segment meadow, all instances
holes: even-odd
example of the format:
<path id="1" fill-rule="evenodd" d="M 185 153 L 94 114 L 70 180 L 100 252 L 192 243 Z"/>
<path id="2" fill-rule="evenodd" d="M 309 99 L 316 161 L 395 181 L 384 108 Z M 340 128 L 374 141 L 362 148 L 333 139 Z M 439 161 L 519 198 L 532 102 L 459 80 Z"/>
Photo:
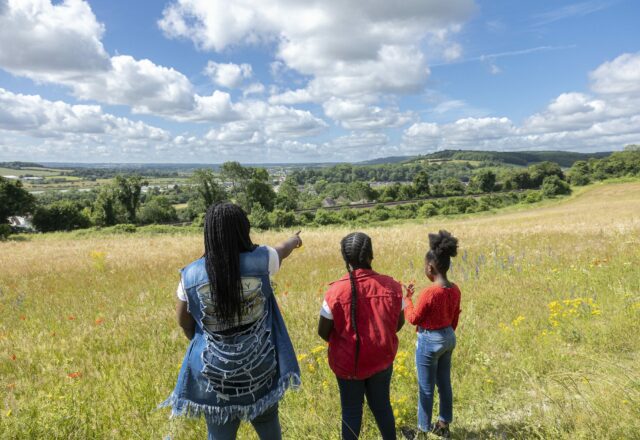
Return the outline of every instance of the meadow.
<path id="1" fill-rule="evenodd" d="M 640 195 L 640 182 L 591 185 L 568 199 L 525 209 L 513 209 L 493 214 L 430 219 L 363 229 L 374 238 L 374 269 L 422 287 L 428 282 L 421 273 L 428 232 L 446 228 L 460 238 L 461 249 L 449 277 L 460 285 L 463 295 L 458 341 L 453 360 L 454 412 L 453 437 L 461 439 L 580 439 L 640 439 Z M 124 234 L 108 236 L 53 234 L 0 243 L 0 439 L 180 439 L 207 438 L 203 422 L 169 418 L 169 411 L 155 408 L 172 390 L 187 343 L 174 319 L 174 302 L 179 268 L 202 254 L 202 236 L 193 233 L 177 235 Z M 278 299 L 301 364 L 303 385 L 298 392 L 289 392 L 280 407 L 284 439 L 338 439 L 340 414 L 337 384 L 326 363 L 326 348 L 316 334 L 318 313 L 327 283 L 344 274 L 338 242 L 350 229 L 341 227 L 303 230 L 304 247 L 294 253 L 275 278 Z M 400 333 L 401 345 L 394 369 L 392 399 L 398 425 L 415 426 L 417 393 L 413 358 L 416 335 L 409 324 Z M 257 243 L 275 244 L 292 231 L 254 233 Z M 377 439 L 377 429 L 367 411 L 361 439 Z M 256 438 L 245 425 L 239 438 Z"/>

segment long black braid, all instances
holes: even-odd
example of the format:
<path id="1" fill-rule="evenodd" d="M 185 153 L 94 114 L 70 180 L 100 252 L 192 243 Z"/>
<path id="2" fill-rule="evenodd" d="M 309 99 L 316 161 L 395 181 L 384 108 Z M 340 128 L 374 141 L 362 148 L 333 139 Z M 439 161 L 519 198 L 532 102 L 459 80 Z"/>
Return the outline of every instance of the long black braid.
<path id="1" fill-rule="evenodd" d="M 351 321 L 356 337 L 356 347 L 355 366 L 354 370 L 357 370 L 358 359 L 360 347 L 360 339 L 357 324 L 357 288 L 355 279 L 353 273 L 354 269 L 371 269 L 371 261 L 373 258 L 373 252 L 371 238 L 367 235 L 360 232 L 356 232 L 348 235 L 341 240 L 341 250 L 349 275 L 351 287 Z"/>
<path id="2" fill-rule="evenodd" d="M 218 317 L 226 324 L 231 325 L 239 321 L 242 315 L 242 289 L 240 267 L 240 252 L 252 251 L 255 247 L 250 238 L 250 223 L 245 212 L 238 206 L 231 203 L 212 204 L 208 209 L 205 216 L 204 238 L 205 250 L 205 265 L 211 288 L 211 297 L 215 304 Z"/>

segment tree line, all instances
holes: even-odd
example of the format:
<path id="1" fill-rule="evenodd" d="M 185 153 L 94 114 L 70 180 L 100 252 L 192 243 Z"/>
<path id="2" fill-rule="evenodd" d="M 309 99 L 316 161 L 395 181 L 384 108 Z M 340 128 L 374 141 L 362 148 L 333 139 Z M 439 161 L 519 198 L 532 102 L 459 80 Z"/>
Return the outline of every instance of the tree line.
<path id="1" fill-rule="evenodd" d="M 578 161 L 565 173 L 557 163 L 549 162 L 536 163 L 528 167 L 473 167 L 463 163 L 446 165 L 451 169 L 458 168 L 458 174 L 467 173 L 465 177 L 434 178 L 430 173 L 432 166 L 418 163 L 413 167 L 410 181 L 394 182 L 375 187 L 357 167 L 341 165 L 327 169 L 306 182 L 301 176 L 307 176 L 310 170 L 295 171 L 279 184 L 276 192 L 270 176 L 264 168 L 245 167 L 237 162 L 227 162 L 216 172 L 210 169 L 195 170 L 186 185 L 175 185 L 162 193 L 156 188 L 142 189 L 149 184 L 141 175 L 118 175 L 109 183 L 92 192 L 49 193 L 36 197 L 26 191 L 20 181 L 12 181 L 0 177 L 0 236 L 7 236 L 11 231 L 6 221 L 9 216 L 31 214 L 35 228 L 43 232 L 125 224 L 139 225 L 178 222 L 202 224 L 205 210 L 212 203 L 229 200 L 239 204 L 248 212 L 253 225 L 258 228 L 283 227 L 312 224 L 321 225 L 348 222 L 368 222 L 389 219 L 476 212 L 514 203 L 538 201 L 542 198 L 571 193 L 569 184 L 580 185 L 615 177 L 640 176 L 640 146 L 629 146 L 624 150 L 603 158 Z M 388 208 L 382 207 L 366 210 L 346 209 L 330 212 L 321 208 L 330 199 L 337 203 L 405 201 L 431 197 L 443 199 Z M 506 194 L 513 190 L 526 190 L 519 195 Z M 184 209 L 176 210 L 177 203 L 187 205 Z M 303 209 L 312 209 L 312 212 L 297 212 Z M 377 164 L 368 168 L 380 169 Z"/>

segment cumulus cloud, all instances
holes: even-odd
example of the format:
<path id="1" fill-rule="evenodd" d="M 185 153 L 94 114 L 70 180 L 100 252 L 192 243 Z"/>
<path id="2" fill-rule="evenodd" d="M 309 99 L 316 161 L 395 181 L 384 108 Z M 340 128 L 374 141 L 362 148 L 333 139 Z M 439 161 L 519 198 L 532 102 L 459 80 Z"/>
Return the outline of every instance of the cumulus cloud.
<path id="1" fill-rule="evenodd" d="M 124 55 L 111 57 L 110 64 L 110 69 L 99 74 L 88 76 L 81 81 L 74 82 L 69 84 L 75 96 L 84 100 L 94 100 L 110 104 L 130 105 L 134 113 L 151 113 L 170 116 L 192 110 L 195 104 L 192 84 L 183 74 L 173 69 L 157 65 L 147 59 L 137 60 L 130 56 Z"/>
<path id="2" fill-rule="evenodd" d="M 100 134 L 118 137 L 123 139 L 130 138 L 140 138 L 165 141 L 169 139 L 169 133 L 165 130 L 136 121 L 103 112 L 101 107 L 97 105 L 71 105 L 61 101 L 50 101 L 42 98 L 38 95 L 31 95 L 15 94 L 0 87 L 0 129 L 9 131 L 24 132 L 39 137 L 59 137 L 68 134 Z"/>
<path id="3" fill-rule="evenodd" d="M 12 73 L 29 77 L 39 81 L 72 81 L 80 78 L 88 72 L 100 72 L 108 69 L 110 64 L 108 56 L 102 44 L 101 39 L 104 32 L 104 26 L 98 22 L 88 3 L 78 0 L 70 0 L 54 5 L 49 0 L 7 0 L 0 9 L 0 66 Z"/>
<path id="4" fill-rule="evenodd" d="M 214 83 L 220 86 L 232 89 L 240 86 L 244 80 L 250 78 L 252 75 L 252 70 L 251 65 L 244 63 L 239 65 L 232 63 L 217 63 L 210 60 L 204 70 L 205 74 L 211 78 Z"/>
<path id="5" fill-rule="evenodd" d="M 398 127 L 407 124 L 413 119 L 413 115 L 409 112 L 401 112 L 396 108 L 382 108 L 377 106 L 369 105 L 365 102 L 354 100 L 331 98 L 323 104 L 324 111 L 326 115 L 334 120 L 339 121 L 344 128 L 355 130 L 365 130 L 391 128 Z"/>
<path id="6" fill-rule="evenodd" d="M 14 74 L 24 76 L 40 82 L 56 83 L 69 87 L 77 98 L 105 103 L 131 106 L 134 112 L 141 113 L 171 114 L 192 110 L 195 102 L 191 83 L 184 75 L 171 68 L 159 66 L 147 59 L 137 60 L 127 55 L 108 56 L 101 42 L 104 26 L 98 22 L 88 3 L 80 0 L 68 0 L 54 4 L 47 0 L 9 0 L 0 12 L 0 67 Z"/>
<path id="7" fill-rule="evenodd" d="M 602 64 L 589 75 L 592 82 L 591 87 L 594 92 L 602 94 L 629 94 L 640 95 L 640 52 L 635 53 L 626 53 L 619 56 L 613 60 Z"/>
<path id="8" fill-rule="evenodd" d="M 551 101 L 545 109 L 530 116 L 519 126 L 507 118 L 465 118 L 449 124 L 438 124 L 431 122 L 417 122 L 403 132 L 403 147 L 408 151 L 428 151 L 447 148 L 480 149 L 563 149 L 600 151 L 620 148 L 626 144 L 640 142 L 640 54 L 623 54 L 602 64 L 589 74 L 593 94 L 573 92 L 563 93 Z"/>
<path id="9" fill-rule="evenodd" d="M 0 155 L 22 159 L 49 160 L 58 160 L 65 158 L 92 160 L 104 155 L 111 157 L 120 154 L 122 158 L 129 160 L 140 153 L 139 158 L 149 158 L 149 152 L 171 141 L 171 135 L 166 130 L 137 121 L 104 112 L 99 105 L 73 105 L 60 101 L 52 101 L 44 99 L 38 95 L 15 94 L 0 87 L 0 138 L 12 140 L 0 146 Z M 130 158 L 126 154 L 134 154 Z"/>
<path id="10" fill-rule="evenodd" d="M 292 104 L 306 102 L 323 102 L 333 97 L 350 98 L 389 93 L 415 93 L 423 88 L 429 72 L 421 45 L 435 43 L 444 58 L 453 59 L 460 56 L 462 46 L 448 40 L 469 17 L 474 7 L 473 0 L 452 0 L 445 4 L 415 0 L 393 3 L 381 1 L 371 2 L 362 0 L 349 2 L 329 1 L 298 2 L 291 0 L 266 0 L 262 2 L 218 0 L 175 0 L 165 8 L 159 25 L 167 37 L 190 39 L 199 49 L 220 52 L 235 45 L 268 42 L 276 45 L 277 64 L 271 64 L 277 77 L 285 67 L 311 79 L 306 86 L 297 90 L 287 90 L 272 98 L 272 102 L 278 104 Z"/>
<path id="11" fill-rule="evenodd" d="M 252 83 L 243 89 L 243 97 L 246 97 L 252 95 L 259 95 L 264 93 L 265 91 L 265 86 L 261 83 Z"/>
<path id="12" fill-rule="evenodd" d="M 195 94 L 193 85 L 185 75 L 175 69 L 158 65 L 147 59 L 138 60 L 128 55 L 107 56 L 100 40 L 105 27 L 98 23 L 87 2 L 76 0 L 69 0 L 54 4 L 47 0 L 10 0 L 0 12 L 0 66 L 10 72 L 37 80 L 68 86 L 75 98 L 108 104 L 129 106 L 133 113 L 158 115 L 180 121 L 209 122 L 225 122 L 255 118 L 255 104 L 234 104 L 229 93 L 216 90 L 210 95 Z M 263 104 L 266 121 L 264 125 L 273 133 L 314 133 L 327 124 L 308 112 Z M 218 85 L 228 88 L 238 87 L 253 75 L 250 64 L 217 63 L 210 61 L 204 71 Z M 245 89 L 245 96 L 262 93 L 265 87 L 257 82 Z"/>

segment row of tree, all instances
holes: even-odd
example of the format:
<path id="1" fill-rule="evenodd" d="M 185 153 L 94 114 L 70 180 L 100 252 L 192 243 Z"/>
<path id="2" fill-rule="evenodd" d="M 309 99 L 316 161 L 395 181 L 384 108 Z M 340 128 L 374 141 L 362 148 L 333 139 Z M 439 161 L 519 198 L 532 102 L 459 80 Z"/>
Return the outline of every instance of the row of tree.
<path id="1" fill-rule="evenodd" d="M 539 190 L 544 197 L 570 193 L 568 182 L 577 186 L 612 177 L 640 176 L 640 146 L 629 146 L 625 150 L 601 159 L 575 162 L 566 175 L 557 163 L 545 162 L 532 165 L 527 168 L 506 167 L 473 169 L 469 177 L 465 179 L 453 177 L 438 180 L 429 175 L 430 165 L 412 172 L 412 182 L 405 183 L 395 182 L 375 189 L 368 181 L 356 180 L 361 167 L 339 166 L 332 168 L 341 172 L 340 182 L 314 178 L 312 183 L 300 184 L 299 180 L 307 171 L 295 172 L 279 185 L 277 193 L 267 171 L 261 168 L 242 167 L 238 162 L 225 162 L 217 173 L 210 169 L 196 170 L 187 184 L 178 186 L 165 193 L 153 189 L 143 192 L 143 188 L 148 182 L 136 175 L 116 176 L 111 183 L 101 186 L 96 192 L 84 193 L 76 192 L 41 196 L 37 199 L 25 190 L 21 182 L 0 178 L 0 235 L 7 235 L 10 229 L 4 220 L 10 216 L 32 214 L 35 227 L 41 231 L 69 230 L 94 226 L 108 226 L 125 223 L 142 224 L 194 221 L 200 225 L 206 208 L 213 203 L 225 200 L 230 200 L 241 205 L 250 215 L 253 223 L 258 227 L 283 226 L 310 222 L 323 223 L 322 216 L 342 215 L 321 213 L 319 219 L 310 219 L 308 214 L 296 215 L 295 211 L 302 208 L 318 209 L 327 198 L 348 201 L 375 201 L 382 202 L 491 193 L 514 190 Z M 187 208 L 177 212 L 173 205 L 186 202 Z M 351 177 L 345 178 L 349 170 Z"/>

